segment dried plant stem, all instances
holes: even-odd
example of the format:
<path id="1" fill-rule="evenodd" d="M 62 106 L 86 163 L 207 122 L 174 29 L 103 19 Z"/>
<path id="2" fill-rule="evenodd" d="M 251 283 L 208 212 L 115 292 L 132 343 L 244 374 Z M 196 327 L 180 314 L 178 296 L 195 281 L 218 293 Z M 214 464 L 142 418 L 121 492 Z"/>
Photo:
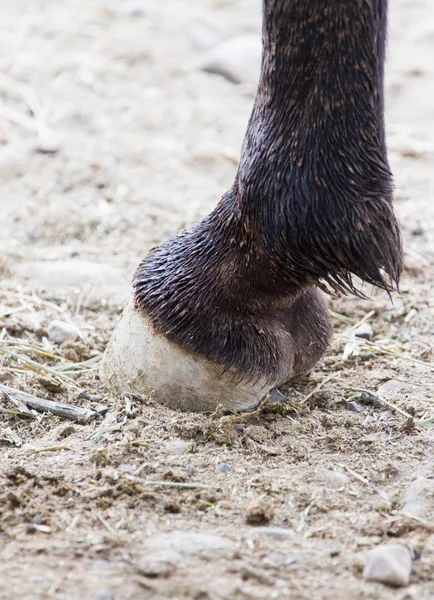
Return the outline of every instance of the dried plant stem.
<path id="1" fill-rule="evenodd" d="M 333 380 L 337 380 L 341 377 L 338 375 L 333 374 L 326 377 L 308 394 L 300 401 L 301 406 L 302 405 L 304 404 L 313 396 L 325 385 L 330 381 Z"/>
<path id="2" fill-rule="evenodd" d="M 142 485 L 151 486 L 155 486 L 168 487 L 188 489 L 199 489 L 210 490 L 215 488 L 212 486 L 199 483 L 185 483 L 165 481 L 145 481 Z"/>
<path id="3" fill-rule="evenodd" d="M 362 476 L 353 470 L 349 467 L 343 464 L 337 465 L 349 473 L 349 474 L 360 482 L 369 487 L 374 491 L 380 495 L 389 505 L 390 501 L 386 493 L 373 484 Z"/>
<path id="4" fill-rule="evenodd" d="M 32 409 L 42 413 L 47 412 L 64 419 L 75 421 L 82 424 L 86 423 L 98 414 L 94 411 L 80 407 L 65 404 L 61 404 L 53 401 L 41 398 L 35 396 L 14 388 L 0 384 L 0 390 L 7 399 L 13 398 L 24 405 L 28 409 Z"/>
<path id="5" fill-rule="evenodd" d="M 352 332 L 359 327 L 364 323 L 368 321 L 371 317 L 375 315 L 375 310 L 372 310 L 368 313 L 361 319 L 357 322 L 352 325 L 351 327 L 340 334 L 338 335 L 347 336 Z"/>

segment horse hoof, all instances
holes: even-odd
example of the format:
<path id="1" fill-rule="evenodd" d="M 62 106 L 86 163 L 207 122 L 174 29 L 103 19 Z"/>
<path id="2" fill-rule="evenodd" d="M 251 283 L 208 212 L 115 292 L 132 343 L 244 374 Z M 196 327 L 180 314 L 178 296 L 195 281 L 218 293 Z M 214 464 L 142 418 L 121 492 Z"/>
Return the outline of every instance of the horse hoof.
<path id="1" fill-rule="evenodd" d="M 136 310 L 131 302 L 125 309 L 121 319 L 117 325 L 103 357 L 100 372 L 100 378 L 112 388 L 120 392 L 132 393 L 150 397 L 159 403 L 173 409 L 201 412 L 214 411 L 219 405 L 224 411 L 237 412 L 253 410 L 271 389 L 280 383 L 266 378 L 252 380 L 213 362 L 183 349 L 155 331 L 148 318 Z"/>

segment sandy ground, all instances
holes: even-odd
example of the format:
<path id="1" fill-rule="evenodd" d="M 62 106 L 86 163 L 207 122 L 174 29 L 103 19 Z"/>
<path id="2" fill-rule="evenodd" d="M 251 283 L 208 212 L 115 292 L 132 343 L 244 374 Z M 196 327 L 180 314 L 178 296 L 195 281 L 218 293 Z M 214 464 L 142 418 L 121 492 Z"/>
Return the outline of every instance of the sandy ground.
<path id="1" fill-rule="evenodd" d="M 254 92 L 252 84 L 237 85 L 197 68 L 210 47 L 227 38 L 260 33 L 259 0 L 190 0 L 102 1 L 2 0 L 0 48 L 0 383 L 46 398 L 91 409 L 107 407 L 86 424 L 71 423 L 49 414 L 18 415 L 16 404 L 4 397 L 0 402 L 0 599 L 118 600 L 151 599 L 237 600 L 242 599 L 425 599 L 434 597 L 434 470 L 432 457 L 434 404 L 434 204 L 433 200 L 434 110 L 434 5 L 428 0 L 391 0 L 387 94 L 387 116 L 390 157 L 396 179 L 396 206 L 404 234 L 406 263 L 401 290 L 391 303 L 386 295 L 373 291 L 371 300 L 331 299 L 336 335 L 329 353 L 307 380 L 284 392 L 288 400 L 282 408 L 242 417 L 179 414 L 137 398 L 112 396 L 97 379 L 98 360 L 130 292 L 130 280 L 135 267 L 150 247 L 207 213 L 232 181 Z M 410 587 L 399 590 L 363 581 L 362 572 L 369 549 L 391 541 L 408 547 L 414 559 Z M 46 336 L 52 319 L 68 321 L 79 328 L 83 337 L 58 345 Z M 348 330 L 364 317 L 373 325 L 373 341 L 355 340 Z"/>

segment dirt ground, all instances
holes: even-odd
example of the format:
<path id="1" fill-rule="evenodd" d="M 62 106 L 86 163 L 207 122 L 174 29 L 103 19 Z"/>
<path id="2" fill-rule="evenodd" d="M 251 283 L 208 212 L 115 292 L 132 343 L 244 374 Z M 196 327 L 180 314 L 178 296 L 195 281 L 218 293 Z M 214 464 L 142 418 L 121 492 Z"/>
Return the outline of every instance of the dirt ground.
<path id="1" fill-rule="evenodd" d="M 162 408 L 147 399 L 114 396 L 98 380 L 98 361 L 129 294 L 132 272 L 149 248 L 207 213 L 231 183 L 254 93 L 251 84 L 238 85 L 197 68 L 211 47 L 227 38 L 260 32 L 260 0 L 91 0 L 22 0 L 1 3 L 0 57 L 0 383 L 45 398 L 94 410 L 96 416 L 83 425 L 45 413 L 20 414 L 13 395 L 0 399 L 0 600 L 72 599 L 109 600 L 163 599 L 226 600 L 283 599 L 434 599 L 434 293 L 434 61 L 434 4 L 429 0 L 391 0 L 387 89 L 387 120 L 390 157 L 396 180 L 396 206 L 405 240 L 405 270 L 400 291 L 391 302 L 385 294 L 373 291 L 370 300 L 331 298 L 336 334 L 331 349 L 308 379 L 285 391 L 285 405 L 242 417 L 182 414 Z M 392 542 L 408 546 L 414 558 L 410 586 L 399 590 L 363 581 L 362 572 L 369 549 Z M 46 334 L 53 318 L 78 326 L 82 338 L 56 345 Z M 355 338 L 350 329 L 365 318 L 373 328 L 372 341 Z"/>

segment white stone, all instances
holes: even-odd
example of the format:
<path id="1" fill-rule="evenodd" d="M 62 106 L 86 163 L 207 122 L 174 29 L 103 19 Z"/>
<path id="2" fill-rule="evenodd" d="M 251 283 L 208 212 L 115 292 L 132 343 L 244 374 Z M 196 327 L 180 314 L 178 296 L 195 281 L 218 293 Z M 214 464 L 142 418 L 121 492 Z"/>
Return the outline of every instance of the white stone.
<path id="1" fill-rule="evenodd" d="M 395 380 L 391 379 L 393 380 L 389 380 L 384 383 L 378 388 L 377 393 L 380 394 L 395 391 L 400 391 L 404 389 L 409 385 L 404 382 Z"/>
<path id="2" fill-rule="evenodd" d="M 67 340 L 75 341 L 82 336 L 78 328 L 73 324 L 64 321 L 58 320 L 54 320 L 49 323 L 47 330 L 48 335 L 49 339 L 53 341 L 58 344 L 61 344 Z"/>
<path id="3" fill-rule="evenodd" d="M 264 537 L 270 538 L 277 541 L 283 541 L 290 540 L 294 539 L 294 530 L 290 529 L 274 527 L 257 527 L 251 531 L 251 535 L 259 536 Z"/>
<path id="4" fill-rule="evenodd" d="M 60 148 L 60 140 L 58 136 L 54 132 L 50 130 L 43 130 L 39 132 L 36 148 L 37 151 L 44 154 L 53 154 L 58 152 Z"/>
<path id="5" fill-rule="evenodd" d="M 377 547 L 370 552 L 363 573 L 363 578 L 367 581 L 375 581 L 387 584 L 396 587 L 403 587 L 409 584 L 412 562 L 409 550 L 404 546 L 396 544 L 390 544 Z"/>
<path id="6" fill-rule="evenodd" d="M 338 471 L 332 471 L 326 470 L 323 475 L 323 479 L 327 487 L 335 489 L 340 489 L 348 485 L 349 481 L 349 477 L 345 473 Z"/>
<path id="7" fill-rule="evenodd" d="M 362 323 L 361 325 L 354 330 L 353 329 L 353 334 L 355 337 L 362 338 L 367 340 L 371 340 L 373 336 L 373 331 L 372 326 L 368 323 Z"/>
<path id="8" fill-rule="evenodd" d="M 216 46 L 209 51 L 204 58 L 200 66 L 203 71 L 217 74 L 222 76 L 234 83 L 243 83 L 257 86 L 259 79 L 262 49 L 260 38 L 257 36 L 243 36 L 230 39 Z"/>
<path id="9" fill-rule="evenodd" d="M 174 454 L 178 454 L 180 455 L 186 453 L 189 449 L 189 444 L 181 440 L 170 440 L 165 443 L 165 449 Z"/>
<path id="10" fill-rule="evenodd" d="M 140 560 L 137 566 L 137 570 L 142 574 L 149 577 L 167 577 L 174 571 L 176 567 L 182 560 L 182 555 L 178 552 L 170 550 L 164 550 L 157 552 L 153 552 L 148 555 L 144 555 Z"/>

